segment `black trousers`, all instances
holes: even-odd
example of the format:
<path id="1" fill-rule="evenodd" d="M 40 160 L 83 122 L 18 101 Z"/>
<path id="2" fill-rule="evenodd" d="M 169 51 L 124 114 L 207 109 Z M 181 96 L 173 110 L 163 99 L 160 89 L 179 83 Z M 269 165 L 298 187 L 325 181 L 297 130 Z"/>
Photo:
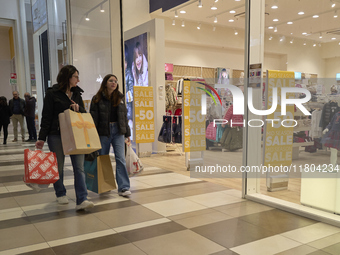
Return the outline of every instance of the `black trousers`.
<path id="1" fill-rule="evenodd" d="M 0 133 L 3 126 L 4 137 L 3 144 L 6 144 L 7 143 L 8 131 L 8 125 L 10 124 L 4 124 L 0 123 Z"/>
<path id="2" fill-rule="evenodd" d="M 27 127 L 29 135 L 29 139 L 32 140 L 37 140 L 37 136 L 35 124 L 35 117 L 25 116 L 26 120 Z"/>

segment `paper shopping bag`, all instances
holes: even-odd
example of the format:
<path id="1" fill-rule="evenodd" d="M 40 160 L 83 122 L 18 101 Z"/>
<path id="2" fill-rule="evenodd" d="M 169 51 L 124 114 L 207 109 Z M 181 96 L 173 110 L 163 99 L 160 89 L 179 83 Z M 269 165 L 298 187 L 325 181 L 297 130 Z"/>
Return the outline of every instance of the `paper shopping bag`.
<path id="1" fill-rule="evenodd" d="M 60 130 L 63 148 L 64 155 L 83 154 L 88 154 L 94 151 L 101 149 L 101 145 L 99 137 L 94 123 L 92 117 L 90 113 L 81 113 L 72 111 L 68 109 L 61 113 L 59 115 Z"/>
<path id="2" fill-rule="evenodd" d="M 132 148 L 132 146 L 131 144 L 127 146 L 126 159 L 126 163 L 127 171 L 130 177 L 131 177 L 142 172 L 144 168 L 140 160 Z"/>
<path id="3" fill-rule="evenodd" d="M 94 192 L 99 194 L 105 192 L 116 189 L 117 188 L 111 162 L 109 155 L 100 155 L 95 160 L 91 161 L 85 161 L 84 166 L 84 170 L 85 172 L 87 189 Z"/>
<path id="4" fill-rule="evenodd" d="M 39 150 L 32 151 L 28 149 L 24 149 L 24 156 L 25 174 L 24 181 L 27 183 L 46 184 L 53 183 L 59 180 L 59 175 L 56 154 L 53 152 L 46 153 Z"/>

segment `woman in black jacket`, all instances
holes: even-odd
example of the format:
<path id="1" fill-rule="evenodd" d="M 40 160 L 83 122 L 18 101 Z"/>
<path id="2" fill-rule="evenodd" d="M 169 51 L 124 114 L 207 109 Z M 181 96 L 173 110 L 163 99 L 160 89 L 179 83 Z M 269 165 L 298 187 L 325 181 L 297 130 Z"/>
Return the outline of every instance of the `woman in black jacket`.
<path id="1" fill-rule="evenodd" d="M 130 138 L 131 132 L 128 123 L 126 106 L 124 102 L 124 95 L 119 91 L 119 87 L 117 77 L 111 73 L 105 76 L 97 93 L 92 99 L 90 108 L 90 112 L 92 116 L 100 137 L 102 148 L 100 151 L 100 155 L 105 155 L 109 154 L 110 146 L 112 144 L 115 156 L 116 164 L 116 178 L 118 186 L 118 194 L 121 196 L 128 196 L 131 194 L 130 190 L 130 183 L 126 167 L 125 156 L 125 143 L 130 143 Z"/>
<path id="2" fill-rule="evenodd" d="M 54 187 L 57 198 L 58 204 L 67 204 L 68 200 L 65 187 L 63 183 L 63 172 L 65 156 L 63 152 L 61 137 L 59 127 L 59 122 L 58 115 L 66 110 L 71 108 L 73 111 L 85 113 L 86 112 L 81 95 L 83 90 L 77 86 L 79 79 L 79 72 L 73 65 L 67 65 L 61 69 L 57 77 L 57 83 L 47 90 L 44 100 L 40 130 L 38 140 L 36 143 L 36 149 L 42 149 L 45 141 L 47 140 L 50 151 L 55 152 L 57 158 L 59 175 L 60 179 L 54 183 Z M 76 210 L 80 210 L 93 207 L 93 203 L 87 200 L 87 189 L 85 180 L 84 165 L 84 155 L 70 155 L 74 174 L 74 181 L 76 196 Z"/>
<path id="3" fill-rule="evenodd" d="M 8 132 L 8 126 L 10 122 L 10 118 L 12 115 L 12 113 L 7 103 L 7 101 L 6 97 L 2 96 L 0 98 L 0 132 L 2 127 L 3 127 L 4 136 L 3 143 L 4 144 L 8 143 L 7 142 Z"/>

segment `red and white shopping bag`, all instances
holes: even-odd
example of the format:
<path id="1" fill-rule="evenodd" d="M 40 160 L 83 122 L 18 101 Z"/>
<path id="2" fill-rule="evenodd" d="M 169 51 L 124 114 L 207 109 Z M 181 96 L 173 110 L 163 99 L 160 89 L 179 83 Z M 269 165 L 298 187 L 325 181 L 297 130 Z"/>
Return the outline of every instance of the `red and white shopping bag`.
<path id="1" fill-rule="evenodd" d="M 26 183 L 30 183 L 45 184 L 54 183 L 59 180 L 58 166 L 57 163 L 56 154 L 53 152 L 46 153 L 39 150 L 32 151 L 28 149 L 24 149 L 24 154 L 25 176 L 24 180 Z"/>

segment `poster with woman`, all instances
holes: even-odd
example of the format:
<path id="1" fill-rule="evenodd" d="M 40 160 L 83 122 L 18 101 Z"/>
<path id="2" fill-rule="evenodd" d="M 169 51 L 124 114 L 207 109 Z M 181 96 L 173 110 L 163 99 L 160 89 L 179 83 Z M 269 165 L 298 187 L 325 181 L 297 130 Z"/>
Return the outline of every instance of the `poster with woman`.
<path id="1" fill-rule="evenodd" d="M 125 51 L 125 81 L 126 86 L 125 90 L 126 94 L 126 101 L 128 113 L 127 114 L 128 119 L 131 130 L 133 133 L 133 86 L 149 86 L 148 67 L 148 52 L 147 37 L 147 33 L 145 33 L 125 41 L 124 45 Z M 133 134 L 130 136 L 133 137 Z"/>

